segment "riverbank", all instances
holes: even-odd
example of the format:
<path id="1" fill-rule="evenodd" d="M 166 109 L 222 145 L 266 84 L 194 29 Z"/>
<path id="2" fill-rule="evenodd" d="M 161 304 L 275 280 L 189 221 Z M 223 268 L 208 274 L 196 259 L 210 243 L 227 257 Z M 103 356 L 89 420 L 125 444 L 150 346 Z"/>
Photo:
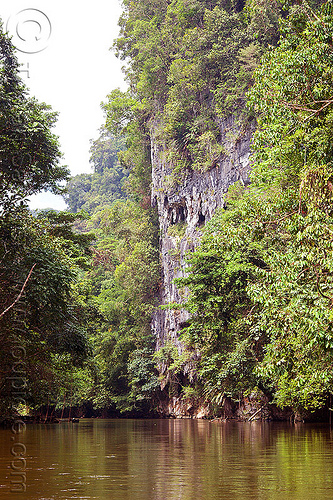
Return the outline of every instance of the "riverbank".
<path id="1" fill-rule="evenodd" d="M 303 410 L 296 411 L 290 408 L 280 409 L 266 398 L 259 398 L 253 394 L 236 401 L 229 398 L 225 398 L 221 407 L 217 409 L 205 401 L 200 400 L 184 401 L 174 398 L 162 401 L 157 408 L 151 411 L 141 412 L 132 411 L 124 413 L 108 408 L 96 410 L 90 405 L 86 405 L 58 410 L 53 407 L 43 407 L 36 412 L 24 415 L 0 416 L 0 427 L 10 427 L 15 420 L 20 419 L 26 423 L 39 423 L 43 424 L 69 422 L 78 423 L 83 418 L 106 419 L 185 419 L 206 420 L 217 422 L 235 421 L 242 422 L 251 422 L 255 421 L 268 422 L 280 422 L 303 423 L 309 422 L 326 423 L 331 423 L 331 412 L 328 405 L 314 412 Z"/>

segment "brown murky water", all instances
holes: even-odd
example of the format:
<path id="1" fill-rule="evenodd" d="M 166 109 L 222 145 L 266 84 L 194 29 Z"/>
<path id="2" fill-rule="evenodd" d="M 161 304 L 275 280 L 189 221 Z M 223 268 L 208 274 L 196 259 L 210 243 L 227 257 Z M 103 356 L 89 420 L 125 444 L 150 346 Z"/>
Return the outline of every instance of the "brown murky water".
<path id="1" fill-rule="evenodd" d="M 333 500 L 333 435 L 328 426 L 304 424 L 295 425 L 268 423 L 224 423 L 190 420 L 100 420 L 84 419 L 78 424 L 66 423 L 47 425 L 29 425 L 24 429 L 18 425 L 14 430 L 8 429 L 0 431 L 1 466 L 0 489 L 0 498 L 8 499 L 49 500 L 93 499 L 106 500 L 241 500 Z"/>

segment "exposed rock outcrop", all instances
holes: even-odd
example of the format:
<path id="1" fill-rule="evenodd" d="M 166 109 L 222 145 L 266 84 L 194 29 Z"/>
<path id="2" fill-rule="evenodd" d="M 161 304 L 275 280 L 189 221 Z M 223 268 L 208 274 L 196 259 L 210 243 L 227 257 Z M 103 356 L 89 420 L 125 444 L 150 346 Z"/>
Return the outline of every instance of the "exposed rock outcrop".
<path id="1" fill-rule="evenodd" d="M 237 181 L 247 184 L 250 161 L 250 144 L 253 133 L 254 126 L 248 125 L 242 133 L 232 117 L 222 123 L 221 128 L 222 141 L 225 152 L 213 168 L 206 172 L 190 171 L 184 173 L 182 182 L 172 182 L 172 170 L 169 164 L 165 161 L 163 153 L 158 141 L 154 136 L 154 129 L 151 134 L 152 140 L 152 204 L 157 207 L 158 211 L 160 230 L 160 244 L 162 275 L 162 285 L 160 295 L 160 304 L 164 305 L 175 302 L 180 305 L 184 298 L 174 282 L 175 278 L 184 276 L 186 264 L 186 254 L 194 249 L 198 245 L 204 224 L 211 219 L 217 209 L 224 206 L 224 198 L 229 186 Z M 156 338 L 156 346 L 158 350 L 168 341 L 177 346 L 179 352 L 182 352 L 182 345 L 178 338 L 180 329 L 185 325 L 189 318 L 188 312 L 182 309 L 178 310 L 163 310 L 159 308 L 153 317 L 152 328 Z M 191 367 L 187 366 L 187 375 L 191 380 Z M 160 368 L 162 373 L 167 370 L 162 361 Z"/>

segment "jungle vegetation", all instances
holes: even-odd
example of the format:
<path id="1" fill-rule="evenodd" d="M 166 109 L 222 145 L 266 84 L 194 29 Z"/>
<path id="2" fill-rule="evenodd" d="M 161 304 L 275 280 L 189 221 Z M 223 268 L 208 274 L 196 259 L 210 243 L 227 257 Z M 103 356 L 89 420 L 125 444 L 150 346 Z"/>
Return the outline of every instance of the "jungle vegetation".
<path id="1" fill-rule="evenodd" d="M 233 398 L 259 391 L 280 407 L 311 411 L 325 406 L 333 389 L 332 287 L 333 99 L 333 0 L 124 0 L 119 36 L 114 43 L 115 52 L 123 61 L 128 91 L 112 90 L 102 105 L 106 121 L 91 148 L 92 173 L 69 178 L 67 169 L 59 166 L 59 145 L 51 130 L 56 117 L 49 107 L 29 97 L 18 75 L 18 64 L 7 36 L 0 32 L 1 189 L 0 196 L 0 309 L 2 413 L 17 407 L 7 379 L 12 370 L 12 345 L 23 345 L 26 358 L 20 368 L 26 381 L 26 406 L 36 410 L 44 405 L 54 409 L 73 406 L 102 410 L 108 408 L 126 414 L 146 414 L 156 409 L 162 394 L 157 366 L 165 357 L 174 377 L 191 358 L 197 374 L 192 384 L 178 387 L 179 397 L 212 401 L 218 414 L 225 397 Z M 150 203 L 151 175 L 151 137 L 158 143 L 173 171 L 171 183 L 180 183 L 187 170 L 207 171 L 216 165 L 224 154 L 220 123 L 231 118 L 240 132 L 233 139 L 238 142 L 247 128 L 256 124 L 249 186 L 235 184 L 229 190 L 225 204 L 205 226 L 200 246 L 188 256 L 187 275 L 176 284 L 191 291 L 183 306 L 191 312 L 191 320 L 180 336 L 185 347 L 182 358 L 172 346 L 156 353 L 150 326 L 152 314 L 157 305 L 160 284 L 158 219 Z M 68 212 L 31 214 L 27 206 L 27 197 L 46 188 L 59 193 L 66 178 Z"/>

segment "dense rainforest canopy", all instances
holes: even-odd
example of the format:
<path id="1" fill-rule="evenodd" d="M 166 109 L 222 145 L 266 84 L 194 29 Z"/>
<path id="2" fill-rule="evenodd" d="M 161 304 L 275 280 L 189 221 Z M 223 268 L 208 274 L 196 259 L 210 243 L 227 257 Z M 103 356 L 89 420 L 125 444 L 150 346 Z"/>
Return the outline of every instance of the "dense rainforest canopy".
<path id="1" fill-rule="evenodd" d="M 18 65 L 8 38 L 1 32 L 0 100 L 1 122 L 0 318 L 3 412 L 16 405 L 8 380 L 12 369 L 12 345 L 24 346 L 25 406 L 36 409 L 46 405 L 54 409 L 71 406 L 146 414 L 156 409 L 164 397 L 157 367 L 162 363 L 167 364 L 170 396 L 176 383 L 180 399 L 210 401 L 214 413 L 219 415 L 225 399 L 258 392 L 282 408 L 314 410 L 325 406 L 333 388 L 332 275 L 333 111 L 333 2 L 321 0 L 136 0 L 124 0 L 119 35 L 114 44 L 115 53 L 123 60 L 128 91 L 112 90 L 103 104 L 106 120 L 91 148 L 92 173 L 69 178 L 64 196 L 70 212 L 30 214 L 25 201 L 30 195 L 44 189 L 61 192 L 61 182 L 69 177 L 66 168 L 59 166 L 60 153 L 56 137 L 50 131 L 56 117 L 48 107 L 29 97 L 18 75 Z M 221 133 L 221 122 L 232 117 L 238 132 L 228 139 L 236 144 L 248 128 L 255 129 L 249 186 L 236 184 L 229 189 L 225 204 L 204 227 L 200 245 L 188 257 L 187 273 L 176 285 L 189 291 L 181 306 L 189 310 L 192 318 L 181 333 L 183 352 L 169 344 L 156 351 L 150 325 L 161 285 L 157 212 L 150 206 L 152 135 L 172 169 L 169 185 L 181 183 L 187 171 L 208 172 L 226 155 Z M 189 362 L 195 365 L 195 377 L 184 385 L 181 375 Z"/>

